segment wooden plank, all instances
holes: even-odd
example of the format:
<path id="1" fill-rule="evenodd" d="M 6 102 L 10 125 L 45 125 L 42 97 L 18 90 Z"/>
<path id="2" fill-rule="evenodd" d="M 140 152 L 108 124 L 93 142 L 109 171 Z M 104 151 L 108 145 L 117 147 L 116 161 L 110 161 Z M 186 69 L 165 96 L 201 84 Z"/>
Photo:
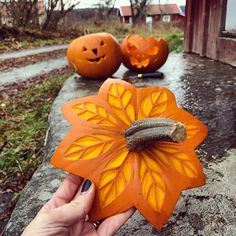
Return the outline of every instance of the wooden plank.
<path id="1" fill-rule="evenodd" d="M 195 22 L 194 26 L 194 30 L 193 47 L 193 52 L 199 54 L 201 53 L 203 46 L 203 34 L 205 26 L 204 23 L 204 0 L 199 0 L 201 1 L 197 1 L 194 7 L 195 9 L 195 13 L 194 18 L 195 18 L 194 22 Z"/>
<path id="2" fill-rule="evenodd" d="M 207 44 L 208 40 L 207 42 L 208 35 L 209 23 L 209 1 L 205 0 L 203 2 L 203 14 L 202 23 L 203 27 L 202 38 L 202 46 L 200 50 L 200 56 L 206 56 Z"/>
<path id="3" fill-rule="evenodd" d="M 186 37 L 186 49 L 188 46 L 188 51 L 196 53 L 201 55 L 203 50 L 203 46 L 204 33 L 206 38 L 207 36 L 205 18 L 204 12 L 205 8 L 205 5 L 207 5 L 207 0 L 191 0 L 193 1 L 188 1 L 187 4 L 191 4 L 191 9 L 188 8 L 190 6 L 187 6 L 187 19 L 188 22 L 187 27 L 192 27 L 191 29 L 187 29 L 186 32 Z M 192 15 L 190 17 L 189 13 L 190 14 Z M 208 29 L 208 24 L 207 27 Z"/>
<path id="4" fill-rule="evenodd" d="M 194 11 L 193 2 L 195 0 L 188 0 L 186 4 L 186 11 L 185 28 L 185 33 L 184 48 L 186 52 L 192 52 L 192 48 L 193 34 L 193 23 L 194 25 L 193 19 L 194 21 L 193 16 Z"/>
<path id="5" fill-rule="evenodd" d="M 218 52 L 217 39 L 220 35 L 220 34 L 222 27 L 222 21 L 223 23 L 225 19 L 223 19 L 225 16 L 225 9 L 222 7 L 226 5 L 227 0 L 210 0 L 209 19 L 208 35 L 206 52 L 206 56 L 214 59 L 218 59 L 217 50 Z"/>

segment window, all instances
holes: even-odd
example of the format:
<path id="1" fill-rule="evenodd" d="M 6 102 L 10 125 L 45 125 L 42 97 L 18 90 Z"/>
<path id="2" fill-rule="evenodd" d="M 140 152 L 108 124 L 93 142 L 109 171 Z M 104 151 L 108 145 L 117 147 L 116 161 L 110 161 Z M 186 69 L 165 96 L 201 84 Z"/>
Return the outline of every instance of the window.
<path id="1" fill-rule="evenodd" d="M 235 15 L 236 11 L 236 1 L 234 0 L 228 0 L 227 3 L 226 19 L 225 28 L 226 31 L 234 31 L 232 32 L 236 33 L 236 19 Z"/>
<path id="2" fill-rule="evenodd" d="M 225 19 L 223 27 L 222 26 L 223 30 L 222 35 L 228 37 L 236 37 L 236 19 L 235 15 L 236 11 L 236 1 L 234 0 L 227 0 L 226 11 Z"/>
<path id="3" fill-rule="evenodd" d="M 171 20 L 170 15 L 165 15 L 163 16 L 162 17 L 162 21 L 165 22 L 170 22 L 170 18 Z"/>

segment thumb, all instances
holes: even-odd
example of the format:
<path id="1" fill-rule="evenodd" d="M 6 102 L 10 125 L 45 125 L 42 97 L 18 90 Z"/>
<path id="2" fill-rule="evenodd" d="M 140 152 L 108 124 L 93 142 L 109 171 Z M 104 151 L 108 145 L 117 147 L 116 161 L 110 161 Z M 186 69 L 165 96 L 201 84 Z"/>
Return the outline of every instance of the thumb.
<path id="1" fill-rule="evenodd" d="M 50 213 L 52 219 L 56 220 L 57 223 L 60 223 L 68 226 L 73 224 L 84 218 L 88 213 L 92 206 L 94 197 L 95 195 L 95 189 L 94 184 L 89 180 L 84 181 L 84 182 L 80 193 L 76 195 L 75 199 L 73 200 L 69 203 L 62 206 L 58 208 L 53 209 Z"/>

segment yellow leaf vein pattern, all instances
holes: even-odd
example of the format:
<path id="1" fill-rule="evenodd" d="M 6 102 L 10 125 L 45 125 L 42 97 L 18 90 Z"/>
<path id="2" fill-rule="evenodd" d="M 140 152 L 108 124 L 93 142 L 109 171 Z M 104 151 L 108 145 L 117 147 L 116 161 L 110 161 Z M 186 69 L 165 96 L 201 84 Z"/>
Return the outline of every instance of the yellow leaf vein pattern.
<path id="1" fill-rule="evenodd" d="M 65 153 L 65 158 L 70 160 L 74 160 L 83 159 L 83 160 L 96 158 L 96 157 L 105 153 L 110 149 L 114 141 L 115 140 L 111 137 L 105 135 L 95 134 L 92 136 L 86 135 L 76 140 L 68 149 Z"/>
<path id="2" fill-rule="evenodd" d="M 131 103 L 132 97 L 132 93 L 128 90 L 122 85 L 118 84 L 112 84 L 110 87 L 108 94 L 108 102 L 110 105 L 112 109 L 116 114 L 126 125 L 130 125 L 131 123 L 135 118 L 135 110 L 133 104 Z"/>
<path id="3" fill-rule="evenodd" d="M 160 172 L 160 169 L 157 162 L 156 162 L 150 157 L 145 155 L 145 154 L 141 154 L 142 157 L 140 161 L 140 174 L 142 193 L 144 197 L 153 209 L 158 212 L 161 210 L 164 201 L 165 195 L 165 184 Z"/>
<path id="4" fill-rule="evenodd" d="M 115 157 L 106 165 L 105 170 L 103 173 L 100 178 L 99 185 L 99 196 L 101 207 L 105 207 L 111 203 L 113 201 L 122 193 L 129 182 L 131 177 L 131 163 L 129 158 L 127 157 L 128 153 L 126 150 Z"/>
<path id="5" fill-rule="evenodd" d="M 108 112 L 102 106 L 96 105 L 90 102 L 87 102 L 79 104 L 76 105 L 72 108 L 79 118 L 90 122 L 94 124 L 105 125 L 103 126 L 108 126 L 112 127 L 117 126 L 117 122 L 114 116 Z"/>
<path id="6" fill-rule="evenodd" d="M 154 150 L 153 148 L 155 154 L 160 161 L 164 164 L 168 166 L 172 166 L 179 174 L 186 176 L 190 178 L 194 178 L 197 177 L 198 173 L 198 172 L 194 164 L 191 160 L 189 156 L 185 153 L 180 150 L 176 149 L 172 147 L 161 147 L 160 145 Z"/>
<path id="7" fill-rule="evenodd" d="M 167 105 L 167 97 L 166 92 L 158 90 L 160 91 L 155 91 L 150 94 L 141 101 L 141 108 L 146 117 L 151 117 L 156 116 L 161 113 L 166 109 Z"/>

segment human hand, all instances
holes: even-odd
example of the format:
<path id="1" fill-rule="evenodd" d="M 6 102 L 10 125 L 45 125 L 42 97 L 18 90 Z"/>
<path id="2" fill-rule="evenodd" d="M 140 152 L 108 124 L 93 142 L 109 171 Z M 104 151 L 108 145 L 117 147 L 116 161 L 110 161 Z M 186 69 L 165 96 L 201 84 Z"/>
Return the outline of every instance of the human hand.
<path id="1" fill-rule="evenodd" d="M 53 196 L 50 201 L 45 204 L 38 213 L 34 220 L 27 226 L 22 235 L 23 236 L 30 236 L 35 235 L 39 236 L 60 235 L 93 236 L 98 235 L 107 236 L 112 235 L 131 217 L 135 210 L 134 208 L 130 209 L 123 213 L 112 216 L 106 219 L 96 228 L 95 228 L 93 224 L 85 221 L 86 216 L 92 206 L 95 193 L 95 186 L 88 180 L 85 181 L 81 187 L 82 178 L 69 174 Z"/>

